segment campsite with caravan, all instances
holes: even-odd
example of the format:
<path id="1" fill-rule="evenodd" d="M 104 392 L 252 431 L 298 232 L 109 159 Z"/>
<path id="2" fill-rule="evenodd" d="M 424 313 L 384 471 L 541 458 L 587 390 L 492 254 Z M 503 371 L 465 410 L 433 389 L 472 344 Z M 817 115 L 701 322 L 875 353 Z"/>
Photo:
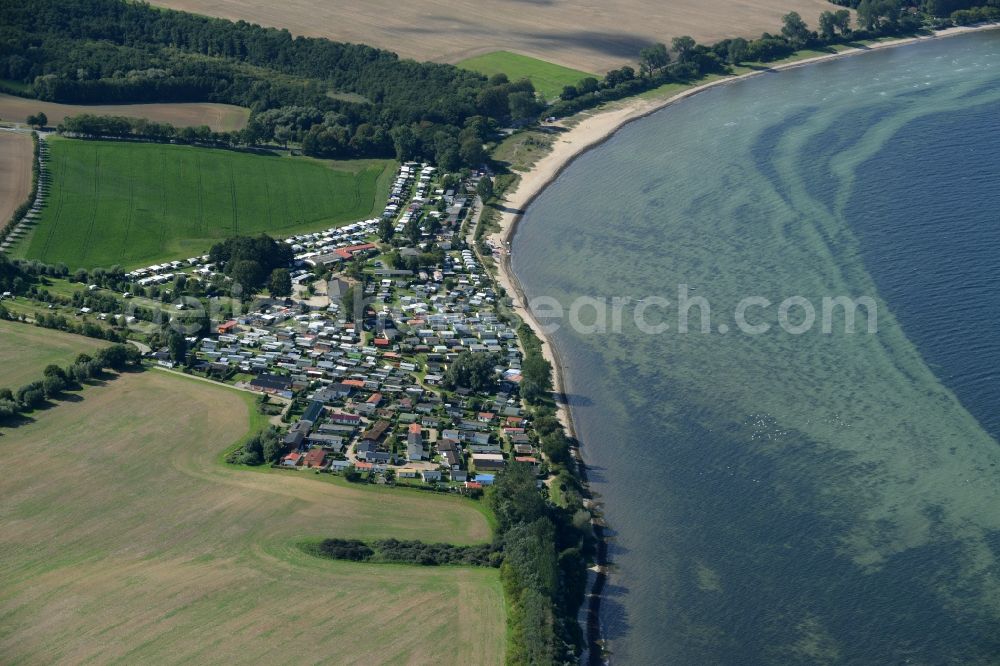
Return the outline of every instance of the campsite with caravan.
<path id="1" fill-rule="evenodd" d="M 659 663 L 990 663 L 995 515 L 990 326 L 934 328 L 944 321 L 991 314 L 992 209 L 993 147 L 1000 10 L 994 0 L 501 1 L 435 0 L 426 3 L 194 0 L 9 0 L 0 5 L 0 448 L 9 467 L 0 478 L 0 652 L 9 663 L 273 663 L 560 664 Z M 873 296 L 881 337 L 780 336 L 767 303 L 833 288 Z M 661 295 L 688 283 L 706 335 L 639 335 L 641 313 L 670 311 Z M 775 334 L 742 337 L 707 300 L 723 287 L 768 295 L 741 305 Z M 923 319 L 917 288 L 936 298 L 948 285 L 948 316 Z M 606 297 L 622 304 L 609 328 L 595 305 Z"/>
<path id="2" fill-rule="evenodd" d="M 170 487 L 176 499 L 149 498 L 164 511 L 179 511 L 206 494 L 206 502 L 265 502 L 229 509 L 240 514 L 243 526 L 211 531 L 254 536 L 262 560 L 240 563 L 242 578 L 277 556 L 289 567 L 288 575 L 328 578 L 348 599 L 363 575 L 374 602 L 388 611 L 394 602 L 377 600 L 380 574 L 336 571 L 389 564 L 340 564 L 323 574 L 312 545 L 318 539 L 392 540 L 417 544 L 412 553 L 482 544 L 469 572 L 443 573 L 459 589 L 426 609 L 445 625 L 454 628 L 455 617 L 477 635 L 462 652 L 478 663 L 503 661 L 505 627 L 497 567 L 504 560 L 491 533 L 516 527 L 497 514 L 508 492 L 551 492 L 554 504 L 542 513 L 569 515 L 578 507 L 580 487 L 566 466 L 571 464 L 570 443 L 555 420 L 547 390 L 549 366 L 532 358 L 527 368 L 518 337 L 531 334 L 510 324 L 503 313 L 500 294 L 484 263 L 494 264 L 501 249 L 475 242 L 483 205 L 476 192 L 482 173 L 466 178 L 418 162 L 399 164 L 382 190 L 378 216 L 275 240 L 268 237 L 236 237 L 210 246 L 210 253 L 171 261 L 168 247 L 153 254 L 160 263 L 105 271 L 2 259 L 14 293 L 7 293 L 0 308 L 16 338 L 39 351 L 12 359 L 22 370 L 6 376 L 25 384 L 7 397 L 14 427 L 2 440 L 13 447 L 19 441 L 47 442 L 47 456 L 81 446 L 59 432 L 85 412 L 103 404 L 118 406 L 87 420 L 91 471 L 78 491 L 86 494 L 87 480 L 110 475 L 101 483 L 111 495 L 76 504 L 75 511 L 91 511 L 109 526 L 123 524 L 108 503 L 136 488 Z M 142 600 L 166 595 L 180 576 L 218 580 L 199 586 L 189 610 L 177 616 L 178 628 L 206 623 L 198 608 L 240 603 L 222 586 L 232 565 L 219 553 L 202 563 L 194 541 L 184 553 L 161 552 L 137 532 L 131 548 L 161 572 L 156 581 L 144 579 Z M 131 652 L 72 638 L 78 626 L 67 623 L 57 651 L 29 636 L 10 650 L 26 658 L 65 658 L 80 653 L 100 660 L 127 656 L 158 658 L 164 639 L 154 615 L 135 617 L 136 631 L 149 634 L 148 646 Z M 127 339 L 143 359 L 124 370 L 91 367 L 87 350 Z M 43 488 L 74 488 L 73 483 L 10 478 L 3 485 L 9 497 L 37 497 Z M 46 597 L 28 605 L 27 588 L 10 596 L 16 624 L 52 611 Z M 408 636 L 399 658 L 432 659 L 440 644 L 417 639 L 405 623 L 397 628 Z M 237 281 L 239 263 L 266 263 L 265 257 L 287 257 L 257 284 Z M 437 594 L 444 592 L 439 574 L 405 573 L 407 600 L 433 584 Z M 355 614 L 334 603 L 324 611 L 332 625 L 356 627 Z M 298 526 L 283 514 L 277 498 L 315 497 L 292 512 L 307 521 Z M 53 504 L 44 521 L 71 526 L 79 516 Z M 60 575 L 110 576 L 110 570 L 76 569 L 71 550 Z M 103 585 L 102 597 L 138 604 L 125 590 Z M 133 507 L 151 529 L 170 515 Z M 508 467 L 525 470 L 510 489 L 497 481 Z M 109 552 L 101 557 L 107 567 L 138 566 Z M 169 640 L 170 650 L 195 650 L 196 636 L 191 642 Z M 306 658 L 325 642 L 288 651 Z M 274 581 L 303 604 L 301 588 Z M 10 580 L 27 585 L 32 567 Z M 323 199 L 313 201 L 321 210 L 337 210 Z M 64 245 L 82 259 L 81 243 Z M 89 208 L 82 189 L 77 195 L 78 207 Z M 419 566 L 418 562 L 389 560 L 394 566 Z M 31 340 L 48 340 L 51 352 Z M 24 510 L 15 500 L 10 517 Z M 569 539 L 576 528 L 560 527 Z"/>

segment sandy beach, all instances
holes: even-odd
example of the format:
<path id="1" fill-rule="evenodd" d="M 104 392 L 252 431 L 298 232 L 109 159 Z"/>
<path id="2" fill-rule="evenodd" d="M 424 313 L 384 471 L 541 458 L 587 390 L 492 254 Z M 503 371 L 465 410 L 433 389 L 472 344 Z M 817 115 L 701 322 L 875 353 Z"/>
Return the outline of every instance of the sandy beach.
<path id="1" fill-rule="evenodd" d="M 1000 29 L 1000 23 L 949 28 L 932 34 L 881 42 L 862 48 L 856 48 L 776 65 L 770 68 L 724 78 L 693 87 L 668 97 L 625 100 L 613 103 L 613 108 L 592 112 L 570 128 L 558 122 L 554 126 L 566 129 L 553 142 L 550 152 L 540 159 L 530 171 L 523 173 L 515 190 L 506 193 L 504 201 L 507 211 L 501 215 L 500 230 L 487 237 L 493 246 L 504 248 L 498 279 L 512 299 L 515 313 L 530 324 L 543 343 L 543 353 L 553 366 L 555 392 L 564 396 L 567 368 L 560 361 L 558 351 L 525 306 L 523 292 L 510 266 L 509 244 L 516 232 L 518 222 L 528 207 L 576 158 L 607 140 L 625 125 L 707 90 L 753 77 L 833 59 L 858 55 L 882 49 L 897 47 L 918 42 L 955 36 L 979 31 Z M 570 433 L 576 436 L 566 400 L 560 400 L 559 417 Z"/>

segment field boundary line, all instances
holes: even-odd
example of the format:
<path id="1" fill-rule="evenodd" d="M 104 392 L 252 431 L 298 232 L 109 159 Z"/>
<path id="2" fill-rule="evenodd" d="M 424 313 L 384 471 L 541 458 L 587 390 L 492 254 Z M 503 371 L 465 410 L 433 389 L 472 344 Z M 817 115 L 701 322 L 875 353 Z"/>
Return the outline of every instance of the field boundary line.
<path id="1" fill-rule="evenodd" d="M 232 208 L 233 220 L 232 236 L 237 236 L 239 231 L 237 198 L 236 190 L 235 177 L 233 169 L 232 161 L 228 162 L 230 181 L 231 204 Z"/>
<path id="2" fill-rule="evenodd" d="M 48 254 L 51 243 L 60 220 L 64 202 L 65 190 L 60 186 L 56 200 L 56 204 L 53 220 L 48 233 L 45 238 L 40 257 L 40 260 L 44 261 Z M 64 153 L 60 159 L 61 172 L 65 173 L 65 165 L 66 157 Z M 55 178 L 50 176 L 51 183 L 50 188 L 55 187 Z"/>
<path id="3" fill-rule="evenodd" d="M 101 174 L 100 163 L 101 159 L 100 146 L 95 146 L 94 155 L 95 155 L 94 168 L 94 199 L 90 219 L 85 237 L 83 243 L 83 250 L 81 254 L 81 260 L 86 259 L 89 253 L 92 242 L 93 233 L 96 223 L 96 218 L 100 199 L 99 195 L 100 191 L 100 180 Z"/>
<path id="4" fill-rule="evenodd" d="M 162 166 L 160 183 L 161 185 L 161 212 L 159 240 L 159 244 L 160 248 L 164 248 L 165 244 L 167 228 L 167 189 L 166 185 L 167 181 L 167 167 L 169 160 L 165 159 L 160 162 Z"/>
<path id="5" fill-rule="evenodd" d="M 354 190 L 353 207 L 355 209 L 362 205 L 360 182 L 369 170 L 366 169 L 361 172 L 360 176 L 353 179 Z M 377 188 L 377 178 L 372 182 L 373 190 Z"/>
<path id="6" fill-rule="evenodd" d="M 204 229 L 203 178 L 203 172 L 202 157 L 201 153 L 196 153 L 197 165 L 197 170 L 196 168 L 198 183 L 198 235 L 204 235 Z"/>
<path id="7" fill-rule="evenodd" d="M 152 365 L 151 368 L 162 372 L 192 380 L 210 384 L 220 388 L 257 395 L 263 395 L 249 388 L 243 388 L 206 378 L 187 374 L 177 370 L 157 365 Z"/>
<path id="8" fill-rule="evenodd" d="M 129 175 L 129 192 L 128 205 L 126 213 L 126 219 L 125 230 L 123 236 L 122 247 L 120 256 L 124 261 L 128 242 L 129 235 L 134 213 L 133 204 L 134 198 L 134 170 L 130 170 Z"/>
<path id="9" fill-rule="evenodd" d="M 269 181 L 269 173 L 265 173 L 264 176 L 265 198 L 265 203 L 267 214 L 267 224 L 270 231 L 274 226 L 272 215 L 272 209 L 270 192 Z"/>
<path id="10" fill-rule="evenodd" d="M 297 179 L 293 177 L 292 180 L 294 187 L 297 214 L 296 218 L 302 222 L 296 222 L 310 224 L 315 221 L 311 219 L 307 220 L 306 215 L 307 213 L 303 205 L 303 195 L 301 187 L 301 182 Z"/>

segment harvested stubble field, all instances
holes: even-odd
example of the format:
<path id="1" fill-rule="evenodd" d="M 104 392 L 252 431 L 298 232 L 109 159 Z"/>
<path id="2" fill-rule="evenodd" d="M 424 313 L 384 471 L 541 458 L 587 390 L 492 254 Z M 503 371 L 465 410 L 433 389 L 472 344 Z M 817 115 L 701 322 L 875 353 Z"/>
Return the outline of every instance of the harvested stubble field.
<path id="1" fill-rule="evenodd" d="M 503 600 L 497 570 L 358 564 L 323 560 L 305 554 L 295 545 L 298 540 L 319 537 L 424 539 L 473 544 L 490 538 L 485 517 L 466 500 L 407 491 L 370 489 L 317 480 L 311 473 L 254 471 L 223 466 L 219 452 L 246 433 L 251 396 L 162 372 L 123 375 L 104 386 L 85 390 L 82 401 L 57 405 L 34 423 L 0 434 L 0 449 L 10 464 L 0 479 L 0 583 L 0 652 L 9 663 L 500 663 L 503 659 L 505 628 Z"/>
<path id="2" fill-rule="evenodd" d="M 110 344 L 103 341 L 50 329 L 41 328 L 30 324 L 0 320 L 0 388 L 9 388 L 13 390 L 28 383 L 41 379 L 45 367 L 50 364 L 56 364 L 64 367 L 73 362 L 80 353 L 91 353 Z"/>
<path id="3" fill-rule="evenodd" d="M 431 0 L 401 3 L 396 0 L 371 0 L 361 3 L 350 0 L 288 0 L 279 3 L 254 0 L 155 0 L 153 4 L 208 15 L 288 29 L 295 34 L 370 44 L 419 60 L 456 62 L 472 56 L 502 50 L 517 52 L 584 71 L 602 72 L 637 60 L 639 49 L 653 42 L 666 42 L 679 35 L 689 35 L 704 44 L 735 36 L 758 37 L 763 31 L 778 32 L 783 14 L 795 10 L 815 29 L 820 12 L 833 8 L 826 0 L 625 0 L 610 2 L 595 0 L 498 0 L 485 4 L 477 0 Z"/>
<path id="4" fill-rule="evenodd" d="M 0 131 L 0 226 L 6 224 L 18 207 L 25 202 L 31 192 L 32 170 L 32 154 L 33 144 L 29 134 Z"/>
<path id="5" fill-rule="evenodd" d="M 233 235 L 252 235 L 264 232 L 279 236 L 320 229 L 371 217 L 382 209 L 394 171 L 392 162 L 383 160 L 331 161 L 252 154 L 220 149 L 145 143 L 57 139 L 50 139 L 52 185 L 38 225 L 28 238 L 15 248 L 14 255 L 77 268 L 147 265 L 170 259 L 181 259 L 207 252 L 215 241 Z"/>
<path id="6" fill-rule="evenodd" d="M 247 124 L 249 117 L 249 109 L 233 105 L 212 103 L 174 103 L 107 105 L 73 105 L 48 102 L 0 93 L 0 120 L 21 123 L 25 123 L 26 116 L 45 112 L 50 126 L 58 125 L 66 117 L 85 114 L 142 118 L 157 122 L 166 122 L 178 127 L 208 125 L 213 131 L 231 131 L 243 129 Z"/>

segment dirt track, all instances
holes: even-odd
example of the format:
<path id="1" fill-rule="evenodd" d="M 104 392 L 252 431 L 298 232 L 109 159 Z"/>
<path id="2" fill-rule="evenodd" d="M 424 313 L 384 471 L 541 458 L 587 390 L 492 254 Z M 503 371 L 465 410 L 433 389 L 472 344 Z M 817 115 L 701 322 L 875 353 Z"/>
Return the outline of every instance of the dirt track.
<path id="1" fill-rule="evenodd" d="M 30 135 L 10 132 L 0 132 L 0 226 L 7 223 L 13 213 L 29 196 L 31 187 L 32 143 Z"/>
<path id="2" fill-rule="evenodd" d="M 814 29 L 820 12 L 837 8 L 824 0 L 659 0 L 495 0 L 485 4 L 475 0 L 430 0 L 402 3 L 397 0 L 370 0 L 364 4 L 347 0 L 288 0 L 278 3 L 259 0 L 154 0 L 153 4 L 215 16 L 289 29 L 293 34 L 326 37 L 341 41 L 365 43 L 395 51 L 404 57 L 452 62 L 474 55 L 502 49 L 515 51 L 586 71 L 601 72 L 637 60 L 639 49 L 648 44 L 687 34 L 704 43 L 735 36 L 758 37 L 764 31 L 779 32 L 782 14 L 797 10 Z"/>

